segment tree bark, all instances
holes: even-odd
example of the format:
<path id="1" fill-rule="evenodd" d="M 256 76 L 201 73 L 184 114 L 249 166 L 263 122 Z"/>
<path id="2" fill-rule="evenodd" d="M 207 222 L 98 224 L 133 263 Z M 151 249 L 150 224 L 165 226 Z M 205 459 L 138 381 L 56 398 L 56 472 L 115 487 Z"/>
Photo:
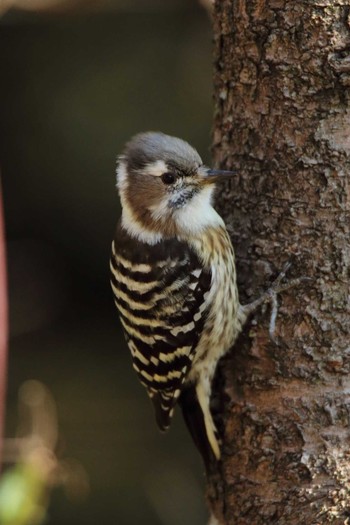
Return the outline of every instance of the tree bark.
<path id="1" fill-rule="evenodd" d="M 350 321 L 349 294 L 350 238 L 350 110 L 349 97 L 350 75 L 350 9 L 348 0 L 216 0 L 214 13 L 215 65 L 215 111 L 213 153 L 217 165 L 225 169 L 238 168 L 241 175 L 218 193 L 217 208 L 233 231 L 242 304 L 257 297 L 288 260 L 294 262 L 289 277 L 305 275 L 313 277 L 313 282 L 288 291 L 281 296 L 276 332 L 280 343 L 274 344 L 268 337 L 269 313 L 260 312 L 245 330 L 232 352 L 220 363 L 214 393 L 220 408 L 217 422 L 223 441 L 223 457 L 216 473 L 208 481 L 208 501 L 218 523 L 233 525 L 301 524 L 306 525 L 350 523 Z"/>

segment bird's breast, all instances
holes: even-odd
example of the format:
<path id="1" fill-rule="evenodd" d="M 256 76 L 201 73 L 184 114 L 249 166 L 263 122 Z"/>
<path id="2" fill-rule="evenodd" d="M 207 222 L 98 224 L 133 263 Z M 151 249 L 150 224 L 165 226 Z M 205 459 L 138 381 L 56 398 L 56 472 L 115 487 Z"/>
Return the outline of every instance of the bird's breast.
<path id="1" fill-rule="evenodd" d="M 209 376 L 213 376 L 218 361 L 228 350 L 233 344 L 241 329 L 241 324 L 238 316 L 239 300 L 236 279 L 235 259 L 232 244 L 225 228 L 208 232 L 196 246 L 196 251 L 211 268 L 212 279 L 209 293 L 206 300 L 208 315 L 197 348 L 193 368 L 189 377 L 190 381 L 196 380 L 196 376 L 204 369 Z"/>

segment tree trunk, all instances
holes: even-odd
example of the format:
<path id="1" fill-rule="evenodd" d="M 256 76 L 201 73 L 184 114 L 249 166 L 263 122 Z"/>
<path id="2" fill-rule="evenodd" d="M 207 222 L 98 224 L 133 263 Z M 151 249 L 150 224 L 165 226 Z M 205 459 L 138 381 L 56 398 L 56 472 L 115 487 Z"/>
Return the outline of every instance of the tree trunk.
<path id="1" fill-rule="evenodd" d="M 345 524 L 350 523 L 350 321 L 349 298 L 350 232 L 349 156 L 350 152 L 350 37 L 349 0 L 217 0 L 214 11 L 215 65 L 215 112 L 213 153 L 217 166 L 240 169 L 240 175 L 218 195 L 217 208 L 232 228 L 242 304 L 256 298 L 288 260 L 293 262 L 289 277 L 312 275 L 314 282 L 288 291 L 281 296 L 276 331 L 279 342 L 275 345 L 268 336 L 269 314 L 262 312 L 257 314 L 231 352 L 219 365 L 215 393 L 221 408 L 217 421 L 223 440 L 223 457 L 216 474 L 208 480 L 208 500 L 215 519 L 224 525 Z"/>

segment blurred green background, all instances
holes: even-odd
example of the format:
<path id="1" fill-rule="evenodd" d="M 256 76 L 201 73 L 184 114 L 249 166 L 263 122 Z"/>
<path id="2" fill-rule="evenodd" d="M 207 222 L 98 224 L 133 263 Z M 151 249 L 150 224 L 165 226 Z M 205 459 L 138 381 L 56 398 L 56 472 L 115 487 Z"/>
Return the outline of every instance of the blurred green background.
<path id="1" fill-rule="evenodd" d="M 87 471 L 90 482 L 89 496 L 81 502 L 68 501 L 62 490 L 54 491 L 48 521 L 49 525 L 108 524 L 203 525 L 207 518 L 203 495 L 204 477 L 201 461 L 178 413 L 169 432 L 163 436 L 157 431 L 151 406 L 132 369 L 129 354 L 123 339 L 109 286 L 108 265 L 110 245 L 120 211 L 115 186 L 115 161 L 125 142 L 135 133 L 145 130 L 159 130 L 182 137 L 197 147 L 205 161 L 209 162 L 210 131 L 212 118 L 211 33 L 209 16 L 198 3 L 188 1 L 107 2 L 87 10 L 82 1 L 73 9 L 33 12 L 9 10 L 0 17 L 1 103 L 1 166 L 7 231 L 11 329 L 7 407 L 7 436 L 15 434 L 17 418 L 17 392 L 23 380 L 37 378 L 49 387 L 57 402 L 60 430 L 59 455 L 78 460 Z"/>

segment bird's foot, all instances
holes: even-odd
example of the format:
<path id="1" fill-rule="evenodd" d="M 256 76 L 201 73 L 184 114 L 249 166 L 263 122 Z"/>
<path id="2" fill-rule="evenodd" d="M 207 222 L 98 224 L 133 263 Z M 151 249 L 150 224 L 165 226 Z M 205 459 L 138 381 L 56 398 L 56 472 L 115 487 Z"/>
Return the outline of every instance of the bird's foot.
<path id="1" fill-rule="evenodd" d="M 249 316 L 255 312 L 260 306 L 267 303 L 271 303 L 271 313 L 269 327 L 269 333 L 271 340 L 277 344 L 277 341 L 275 336 L 276 320 L 278 313 L 278 304 L 277 295 L 289 289 L 299 285 L 304 282 L 312 281 L 312 278 L 304 276 L 292 279 L 286 283 L 282 283 L 285 277 L 287 272 L 291 266 L 290 262 L 285 264 L 283 269 L 271 286 L 257 299 L 247 304 L 240 307 L 243 321 L 244 323 Z"/>

